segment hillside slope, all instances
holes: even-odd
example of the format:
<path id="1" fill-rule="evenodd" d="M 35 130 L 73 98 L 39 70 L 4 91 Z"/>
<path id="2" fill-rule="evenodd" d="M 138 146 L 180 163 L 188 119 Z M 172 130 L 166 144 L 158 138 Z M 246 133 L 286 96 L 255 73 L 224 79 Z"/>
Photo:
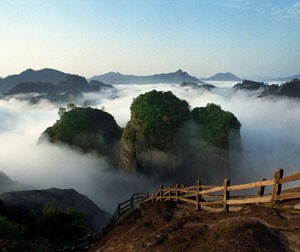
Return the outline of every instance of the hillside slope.
<path id="1" fill-rule="evenodd" d="M 201 251 L 241 251 L 245 252 L 249 251 L 299 251 L 300 247 L 300 239 L 299 235 L 300 223 L 300 211 L 292 212 L 275 208 L 262 206 L 247 206 L 236 212 L 213 212 L 197 211 L 185 204 L 176 206 L 174 202 L 159 202 L 145 206 L 140 209 L 135 209 L 120 221 L 119 225 L 101 241 L 93 246 L 89 251 L 108 252 L 112 251 L 117 252 L 131 252 L 154 251 L 158 252 Z"/>
<path id="2" fill-rule="evenodd" d="M 0 194 L 0 198 L 3 202 L 7 209 L 11 212 L 17 215 L 18 219 L 25 220 L 30 216 L 30 213 L 34 212 L 38 214 L 42 212 L 44 207 L 48 205 L 51 206 L 59 206 L 64 209 L 68 209 L 74 207 L 83 213 L 84 220 L 88 230 L 95 231 L 99 230 L 101 227 L 106 225 L 109 220 L 110 215 L 101 209 L 85 195 L 79 193 L 73 189 L 62 189 L 52 188 L 50 189 L 38 190 L 16 191 L 12 192 L 8 192 Z"/>

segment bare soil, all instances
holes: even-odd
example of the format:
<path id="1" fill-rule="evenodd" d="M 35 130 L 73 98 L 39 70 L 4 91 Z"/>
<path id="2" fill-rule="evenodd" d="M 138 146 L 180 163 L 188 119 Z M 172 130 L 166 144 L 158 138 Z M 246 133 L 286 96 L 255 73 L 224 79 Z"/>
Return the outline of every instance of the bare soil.
<path id="1" fill-rule="evenodd" d="M 90 251 L 105 252 L 141 252 L 145 251 L 166 252 L 178 252 L 195 251 L 231 252 L 240 251 L 244 252 L 257 251 L 269 252 L 290 251 L 300 251 L 300 211 L 288 206 L 277 205 L 251 206 L 244 207 L 238 211 L 220 212 L 198 211 L 189 205 L 172 202 L 154 202 L 139 209 L 135 209 L 122 218 L 118 225 L 106 236 L 100 241 L 92 246 Z"/>

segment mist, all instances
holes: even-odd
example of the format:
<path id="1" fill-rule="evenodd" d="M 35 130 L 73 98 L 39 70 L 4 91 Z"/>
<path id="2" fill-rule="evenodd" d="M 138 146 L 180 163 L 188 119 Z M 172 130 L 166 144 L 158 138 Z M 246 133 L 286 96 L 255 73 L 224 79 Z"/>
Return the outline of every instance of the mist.
<path id="1" fill-rule="evenodd" d="M 30 105 L 25 101 L 12 98 L 8 100 L 0 100 L 0 169 L 12 179 L 39 189 L 54 187 L 63 188 L 73 188 L 79 192 L 86 195 L 103 209 L 111 213 L 115 208 L 117 203 L 127 199 L 133 192 L 147 192 L 152 193 L 158 189 L 158 181 L 155 177 L 150 178 L 139 174 L 127 174 L 109 165 L 104 159 L 92 153 L 85 154 L 64 145 L 50 144 L 37 144 L 38 138 L 45 129 L 53 124 L 58 118 L 58 106 L 43 101 L 37 105 Z M 84 98 L 90 101 L 92 107 L 102 108 L 113 115 L 120 126 L 124 128 L 130 117 L 130 106 L 132 99 L 142 93 L 155 89 L 163 91 L 170 90 L 180 98 L 188 101 L 191 108 L 205 106 L 209 103 L 215 103 L 221 105 L 222 109 L 232 112 L 241 123 L 242 157 L 240 162 L 232 164 L 232 168 L 228 175 L 232 184 L 256 181 L 260 178 L 272 178 L 275 169 L 283 168 L 285 176 L 300 171 L 300 134 L 299 130 L 300 120 L 300 101 L 295 99 L 281 98 L 259 98 L 253 93 L 241 91 L 235 92 L 230 88 L 236 83 L 224 82 L 212 83 L 218 86 L 210 92 L 191 88 L 183 88 L 176 84 L 122 85 L 114 86 L 119 91 L 113 96 L 108 93 L 101 94 L 93 93 L 84 94 Z M 173 180 L 165 181 L 167 187 Z M 224 177 L 217 180 L 222 181 Z"/>

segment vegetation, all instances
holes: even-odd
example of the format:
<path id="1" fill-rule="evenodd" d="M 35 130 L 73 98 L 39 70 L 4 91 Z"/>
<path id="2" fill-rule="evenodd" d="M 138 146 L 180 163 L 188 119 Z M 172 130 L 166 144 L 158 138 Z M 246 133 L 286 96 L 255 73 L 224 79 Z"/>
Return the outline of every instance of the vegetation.
<path id="1" fill-rule="evenodd" d="M 77 107 L 73 104 L 69 104 L 67 108 L 60 108 L 59 111 L 60 118 L 53 126 L 46 129 L 44 133 L 49 139 L 51 142 L 55 142 L 59 141 L 81 149 L 85 152 L 94 151 L 104 155 L 109 155 L 116 141 L 119 141 L 121 136 L 121 130 L 115 121 L 112 115 L 101 110 L 95 109 L 88 107 Z"/>
<path id="2" fill-rule="evenodd" d="M 83 214 L 75 208 L 71 208 L 66 210 L 60 207 L 49 206 L 45 206 L 41 216 L 37 218 L 36 227 L 36 231 L 38 235 L 46 238 L 50 241 L 69 241 L 75 237 L 73 236 L 80 237 L 86 236 L 87 232 L 83 218 Z"/>
<path id="3" fill-rule="evenodd" d="M 164 92 L 154 90 L 138 96 L 132 103 L 130 108 L 131 112 L 131 119 L 123 131 L 121 145 L 121 149 L 120 166 L 126 170 L 137 169 L 146 173 L 158 170 L 163 174 L 165 169 L 168 175 L 175 174 L 177 169 L 182 169 L 184 166 L 191 169 L 191 163 L 196 164 L 198 168 L 202 166 L 211 166 L 212 163 L 217 164 L 223 167 L 227 165 L 229 142 L 232 131 L 238 132 L 236 140 L 240 141 L 239 129 L 241 125 L 235 116 L 231 113 L 222 110 L 220 106 L 213 104 L 209 104 L 203 108 L 196 108 L 191 112 L 187 102 L 178 98 L 170 91 Z"/>
<path id="4" fill-rule="evenodd" d="M 20 225 L 16 224 L 1 216 L 0 217 L 0 239 L 4 239 L 8 240 L 13 239 L 18 239 L 16 240 L 22 239 L 22 238 L 24 234 L 24 227 L 23 227 Z"/>
<path id="5" fill-rule="evenodd" d="M 29 240 L 26 239 L 25 229 L 23 226 L 16 224 L 1 216 L 0 217 L 0 251 L 3 252 L 43 252 L 49 251 L 49 250 L 45 244 L 39 244 L 38 242 Z"/>
<path id="6" fill-rule="evenodd" d="M 41 214 L 33 213 L 29 214 L 24 222 L 24 226 L 15 223 L 1 216 L 0 217 L 0 252 L 43 252 L 50 251 L 50 247 L 49 244 L 53 242 L 66 242 L 73 241 L 74 236 L 79 237 L 86 236 L 87 232 L 82 212 L 79 212 L 76 208 L 72 208 L 65 210 L 61 207 L 49 206 L 45 206 Z"/>
<path id="7" fill-rule="evenodd" d="M 131 123 L 137 126 L 139 133 L 145 137 L 148 146 L 163 149 L 170 147 L 165 145 L 171 144 L 171 146 L 175 144 L 175 137 L 177 132 L 182 124 L 189 119 L 189 106 L 187 102 L 178 98 L 170 91 L 164 92 L 153 90 L 137 97 L 130 106 L 131 114 Z M 131 138 L 135 135 L 132 131 L 134 127 L 128 127 L 132 130 L 127 130 L 123 133 L 125 138 Z"/>
<path id="8" fill-rule="evenodd" d="M 235 116 L 230 112 L 226 112 L 222 110 L 220 106 L 213 104 L 207 104 L 206 107 L 197 108 L 193 109 L 192 113 L 192 117 L 198 124 L 204 138 L 208 142 L 219 148 L 228 149 L 229 134 L 234 130 L 239 130 L 241 125 Z"/>

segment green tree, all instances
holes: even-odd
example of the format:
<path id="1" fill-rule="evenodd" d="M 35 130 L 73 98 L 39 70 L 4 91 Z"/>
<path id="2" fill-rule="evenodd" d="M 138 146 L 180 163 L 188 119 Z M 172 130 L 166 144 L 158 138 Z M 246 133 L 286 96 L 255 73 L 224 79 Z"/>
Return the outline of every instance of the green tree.
<path id="1" fill-rule="evenodd" d="M 58 111 L 58 114 L 60 118 L 66 111 L 66 108 L 60 107 Z"/>
<path id="2" fill-rule="evenodd" d="M 237 118 L 230 112 L 222 110 L 220 106 L 212 103 L 210 103 L 205 107 L 197 108 L 193 109 L 192 114 L 192 118 L 198 123 L 202 136 L 208 142 L 219 148 L 228 149 L 229 139 L 229 134 L 235 130 L 239 132 L 241 125 Z"/>
<path id="3" fill-rule="evenodd" d="M 87 230 L 84 221 L 82 212 L 78 211 L 76 208 L 72 208 L 65 210 L 61 207 L 45 206 L 43 210 L 42 214 L 37 220 L 36 231 L 40 236 L 45 237 L 51 241 L 68 241 L 72 240 L 74 236 L 81 237 L 87 234 Z"/>

